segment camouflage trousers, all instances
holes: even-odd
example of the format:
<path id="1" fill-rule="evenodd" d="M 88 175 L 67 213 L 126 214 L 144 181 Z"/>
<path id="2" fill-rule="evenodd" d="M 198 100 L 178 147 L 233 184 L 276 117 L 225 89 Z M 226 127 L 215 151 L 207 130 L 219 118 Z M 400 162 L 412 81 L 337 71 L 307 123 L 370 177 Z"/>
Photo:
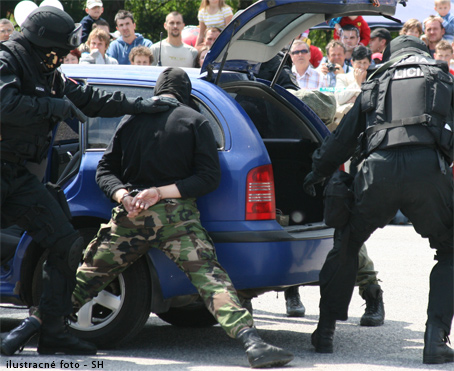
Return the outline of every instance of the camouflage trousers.
<path id="1" fill-rule="evenodd" d="M 129 218 L 122 204 L 112 210 L 112 218 L 108 224 L 103 224 L 94 240 L 90 242 L 85 252 L 83 265 L 77 271 L 77 285 L 73 293 L 73 299 L 81 306 L 93 298 L 123 271 L 154 247 L 163 251 L 187 276 L 198 291 L 206 306 L 229 336 L 235 338 L 240 329 L 253 326 L 253 319 L 250 313 L 241 306 L 235 289 L 227 273 L 218 262 L 213 244 L 205 229 L 201 226 L 198 210 L 194 199 L 166 199 L 142 212 L 136 218 Z"/>

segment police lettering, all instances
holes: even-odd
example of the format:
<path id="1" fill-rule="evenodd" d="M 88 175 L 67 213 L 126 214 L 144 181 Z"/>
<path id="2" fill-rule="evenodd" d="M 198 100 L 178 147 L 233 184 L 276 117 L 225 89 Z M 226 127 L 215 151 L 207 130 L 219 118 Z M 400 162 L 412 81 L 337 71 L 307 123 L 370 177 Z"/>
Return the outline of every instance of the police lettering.
<path id="1" fill-rule="evenodd" d="M 419 67 L 408 67 L 410 68 L 406 68 L 400 69 L 395 71 L 393 78 L 393 80 L 403 79 L 420 77 L 424 77 L 424 75 L 422 71 Z"/>

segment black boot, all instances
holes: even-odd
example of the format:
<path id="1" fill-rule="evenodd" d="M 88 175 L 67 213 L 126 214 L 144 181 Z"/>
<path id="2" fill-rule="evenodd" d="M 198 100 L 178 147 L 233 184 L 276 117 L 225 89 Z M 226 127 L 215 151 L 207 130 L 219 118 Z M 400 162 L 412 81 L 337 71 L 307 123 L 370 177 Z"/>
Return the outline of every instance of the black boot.
<path id="1" fill-rule="evenodd" d="M 33 317 L 28 317 L 17 327 L 10 332 L 1 342 L 1 352 L 3 355 L 12 356 L 17 350 L 21 351 L 26 344 L 34 335 L 38 333 L 41 326 L 39 320 Z"/>
<path id="2" fill-rule="evenodd" d="M 252 368 L 277 367 L 283 366 L 289 362 L 294 358 L 293 354 L 280 348 L 265 343 L 258 334 L 255 328 L 242 329 L 238 334 L 236 338 L 242 341 L 248 357 L 248 360 Z"/>
<path id="3" fill-rule="evenodd" d="M 443 329 L 436 327 L 435 325 L 427 324 L 424 338 L 423 363 L 426 364 L 439 364 L 451 362 L 454 362 L 454 350 L 449 347 L 446 343 L 449 341 L 448 337 L 446 333 Z"/>
<path id="4" fill-rule="evenodd" d="M 316 353 L 333 353 L 333 340 L 335 329 L 336 320 L 327 319 L 321 316 L 316 330 L 312 333 L 311 338 L 311 343 L 315 348 Z"/>
<path id="5" fill-rule="evenodd" d="M 300 295 L 298 291 L 298 286 L 292 286 L 285 290 L 284 293 L 286 301 L 286 312 L 288 317 L 305 317 L 305 308 L 303 304 L 300 299 Z"/>
<path id="6" fill-rule="evenodd" d="M 366 302 L 366 307 L 365 312 L 361 318 L 360 323 L 361 326 L 380 326 L 384 324 L 385 313 L 383 299 L 383 292 L 378 284 L 369 284 L 365 290 L 362 295 Z"/>
<path id="7" fill-rule="evenodd" d="M 95 355 L 97 351 L 96 345 L 79 339 L 71 334 L 69 331 L 64 317 L 60 316 L 55 316 L 45 315 L 43 318 L 43 323 L 41 333 L 38 342 L 38 353 L 43 354 L 53 354 L 60 353 L 72 355 Z"/>

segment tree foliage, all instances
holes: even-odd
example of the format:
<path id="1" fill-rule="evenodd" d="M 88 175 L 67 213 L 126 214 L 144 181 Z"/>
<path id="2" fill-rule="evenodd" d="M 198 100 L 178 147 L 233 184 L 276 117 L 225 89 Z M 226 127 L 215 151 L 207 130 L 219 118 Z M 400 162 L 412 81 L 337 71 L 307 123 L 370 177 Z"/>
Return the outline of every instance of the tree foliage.
<path id="1" fill-rule="evenodd" d="M 186 25 L 198 25 L 197 13 L 201 2 L 200 0 L 103 0 L 104 8 L 103 18 L 109 22 L 111 32 L 115 31 L 114 17 L 119 10 L 124 9 L 131 11 L 134 15 L 137 27 L 136 31 L 155 42 L 159 40 L 160 32 L 165 32 L 163 26 L 164 21 L 167 14 L 173 11 L 177 11 L 183 14 L 184 20 Z M 86 14 L 85 12 L 86 0 L 59 0 L 63 6 L 65 11 L 71 15 L 75 22 L 79 22 Z M 13 20 L 14 9 L 19 1 L 8 1 L 0 0 L 0 18 L 6 17 Z M 226 4 L 230 5 L 235 13 L 240 7 L 240 3 L 244 6 L 248 6 L 255 1 L 226 0 Z M 38 5 L 43 1 L 41 0 L 32 0 Z"/>

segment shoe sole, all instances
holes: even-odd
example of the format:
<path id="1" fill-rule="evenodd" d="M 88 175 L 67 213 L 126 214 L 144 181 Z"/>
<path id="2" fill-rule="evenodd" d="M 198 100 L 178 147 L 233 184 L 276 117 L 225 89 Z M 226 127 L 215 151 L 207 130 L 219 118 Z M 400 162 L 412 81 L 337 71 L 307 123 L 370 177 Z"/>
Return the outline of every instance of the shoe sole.
<path id="1" fill-rule="evenodd" d="M 362 321 L 360 322 L 360 326 L 369 327 L 375 327 L 382 326 L 384 324 L 384 320 L 380 322 L 372 322 Z"/>
<path id="2" fill-rule="evenodd" d="M 78 351 L 78 350 L 62 348 L 61 349 L 57 349 L 51 348 L 53 349 L 42 348 L 38 348 L 38 350 L 37 350 L 39 354 L 48 355 L 62 354 L 71 355 L 95 355 L 97 354 L 97 350 L 87 351 L 82 350 Z"/>
<path id="3" fill-rule="evenodd" d="M 16 351 L 11 352 L 11 350 L 7 350 L 3 347 L 2 346 L 0 352 L 2 355 L 9 356 L 10 356 L 14 354 L 15 352 Z"/>
<path id="4" fill-rule="evenodd" d="M 267 368 L 284 366 L 285 365 L 294 359 L 293 355 L 286 358 L 285 358 L 278 360 L 271 360 L 267 361 L 263 359 L 259 360 L 250 361 L 250 364 L 251 368 Z"/>
<path id="5" fill-rule="evenodd" d="M 301 312 L 295 311 L 293 312 L 287 312 L 287 317 L 303 317 L 305 316 L 305 312 Z"/>
<path id="6" fill-rule="evenodd" d="M 333 352 L 333 348 L 331 347 L 315 347 L 315 352 L 317 353 L 328 354 L 332 354 Z"/>
<path id="7" fill-rule="evenodd" d="M 423 364 L 437 364 L 450 363 L 454 362 L 454 359 L 450 359 L 446 357 L 442 356 L 423 356 Z"/>

